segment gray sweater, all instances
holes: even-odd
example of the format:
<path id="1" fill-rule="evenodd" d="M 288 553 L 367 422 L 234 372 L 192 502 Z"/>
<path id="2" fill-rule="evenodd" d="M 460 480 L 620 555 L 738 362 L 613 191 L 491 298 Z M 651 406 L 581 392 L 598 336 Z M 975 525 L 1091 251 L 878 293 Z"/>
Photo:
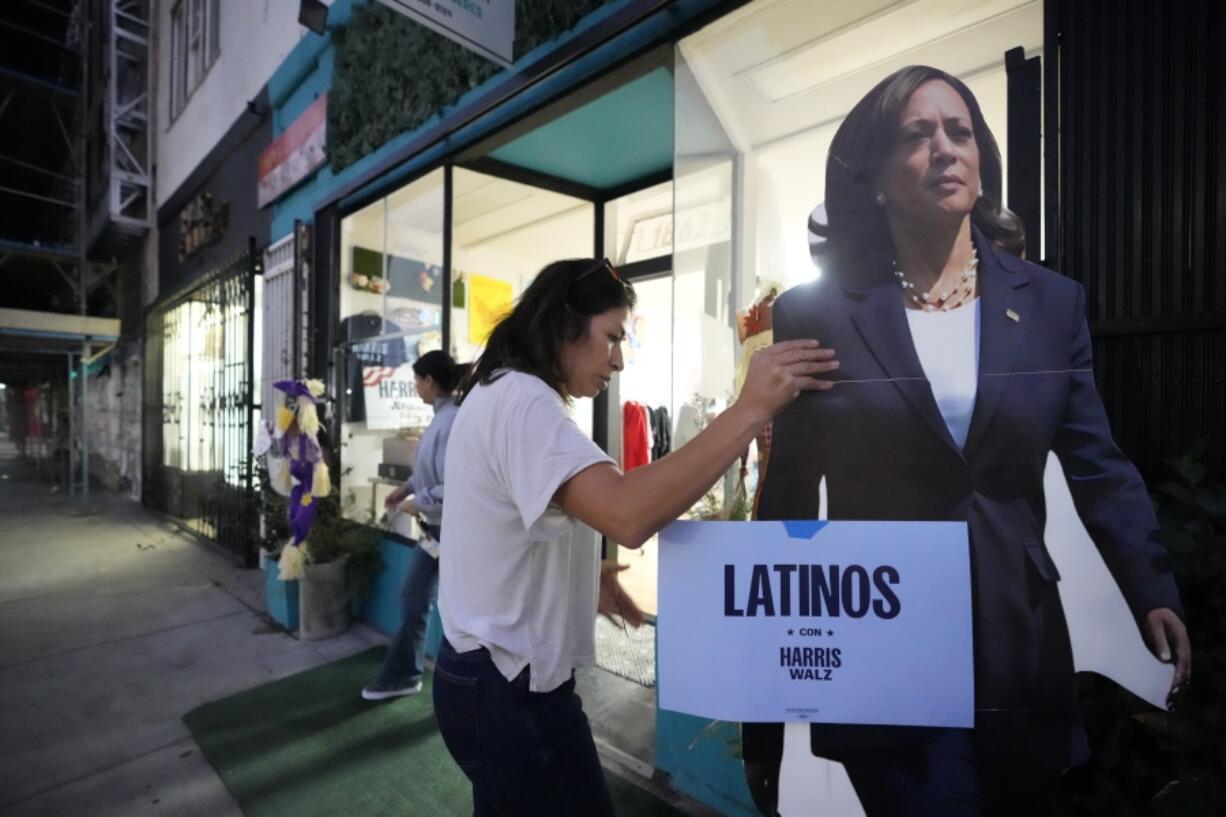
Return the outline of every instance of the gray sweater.
<path id="1" fill-rule="evenodd" d="M 434 417 L 424 433 L 418 448 L 412 474 L 406 484 L 406 488 L 415 498 L 416 503 L 422 512 L 422 516 L 428 524 L 437 527 L 441 525 L 444 488 L 444 466 L 449 435 L 458 409 L 451 395 L 437 398 L 434 404 Z"/>

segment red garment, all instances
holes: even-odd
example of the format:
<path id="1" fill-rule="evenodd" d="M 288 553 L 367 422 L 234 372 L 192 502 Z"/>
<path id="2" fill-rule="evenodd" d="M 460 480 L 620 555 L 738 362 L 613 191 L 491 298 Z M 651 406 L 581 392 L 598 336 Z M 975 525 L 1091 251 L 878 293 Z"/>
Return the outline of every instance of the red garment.
<path id="1" fill-rule="evenodd" d="M 649 463 L 650 459 L 649 452 L 650 448 L 648 424 L 646 407 L 633 401 L 628 401 L 623 406 L 623 448 L 622 465 L 625 472 Z"/>

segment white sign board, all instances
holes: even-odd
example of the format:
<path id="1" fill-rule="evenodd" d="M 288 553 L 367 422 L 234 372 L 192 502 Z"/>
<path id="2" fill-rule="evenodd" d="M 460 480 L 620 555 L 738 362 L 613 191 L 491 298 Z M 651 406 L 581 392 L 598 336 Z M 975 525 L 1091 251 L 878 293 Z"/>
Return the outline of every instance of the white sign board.
<path id="1" fill-rule="evenodd" d="M 515 0 L 379 0 L 385 5 L 405 15 L 476 53 L 504 67 L 511 67 L 514 58 L 513 51 L 515 24 Z"/>
<path id="2" fill-rule="evenodd" d="M 422 400 L 416 390 L 414 375 L 411 364 L 407 363 L 398 367 L 362 367 L 365 409 L 367 428 L 371 430 L 393 430 L 428 426 L 433 416 L 433 409 Z"/>
<path id="3" fill-rule="evenodd" d="M 718 720 L 972 727 L 974 718 L 971 582 L 967 525 L 959 522 L 676 522 L 661 532 L 659 554 L 658 671 L 660 707 Z"/>

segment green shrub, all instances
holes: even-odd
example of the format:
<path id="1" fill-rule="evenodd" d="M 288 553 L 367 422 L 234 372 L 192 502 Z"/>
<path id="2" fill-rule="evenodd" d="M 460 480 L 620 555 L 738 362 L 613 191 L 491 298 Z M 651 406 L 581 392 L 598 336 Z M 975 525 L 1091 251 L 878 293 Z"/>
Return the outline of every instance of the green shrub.
<path id="1" fill-rule="evenodd" d="M 1226 813 L 1226 486 L 1207 478 L 1201 446 L 1184 456 L 1167 462 L 1172 477 L 1153 491 L 1161 527 L 1156 539 L 1166 548 L 1166 560 L 1179 585 L 1193 649 L 1192 679 L 1171 712 L 1159 711 L 1099 675 L 1081 675 L 1078 679 L 1084 718 L 1095 752 L 1091 762 L 1065 775 L 1057 811 L 1063 817 L 1098 815 L 1117 817 L 1209 817 Z"/>

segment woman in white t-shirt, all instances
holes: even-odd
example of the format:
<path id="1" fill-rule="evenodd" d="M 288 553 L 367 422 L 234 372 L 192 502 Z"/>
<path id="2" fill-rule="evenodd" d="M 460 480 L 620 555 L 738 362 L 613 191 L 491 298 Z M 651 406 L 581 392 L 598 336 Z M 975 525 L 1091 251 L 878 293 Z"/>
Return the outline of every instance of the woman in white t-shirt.
<path id="1" fill-rule="evenodd" d="M 636 627 L 643 615 L 620 587 L 613 572 L 601 570 L 595 536 L 575 534 L 576 520 L 634 549 L 693 505 L 719 479 L 769 418 L 803 391 L 830 387 L 814 376 L 837 368 L 833 353 L 812 340 L 797 340 L 767 348 L 754 356 L 741 398 L 689 443 L 664 458 L 626 474 L 577 427 L 569 412 L 570 399 L 597 396 L 623 366 L 621 343 L 635 293 L 607 260 L 579 259 L 546 265 L 492 336 L 463 386 L 445 466 L 449 484 L 441 550 L 439 602 L 445 636 L 436 664 L 433 688 L 437 721 L 449 751 L 473 784 L 474 817 L 599 817 L 614 813 L 590 729 L 574 689 L 573 670 L 593 663 L 595 614 L 619 615 Z"/>

